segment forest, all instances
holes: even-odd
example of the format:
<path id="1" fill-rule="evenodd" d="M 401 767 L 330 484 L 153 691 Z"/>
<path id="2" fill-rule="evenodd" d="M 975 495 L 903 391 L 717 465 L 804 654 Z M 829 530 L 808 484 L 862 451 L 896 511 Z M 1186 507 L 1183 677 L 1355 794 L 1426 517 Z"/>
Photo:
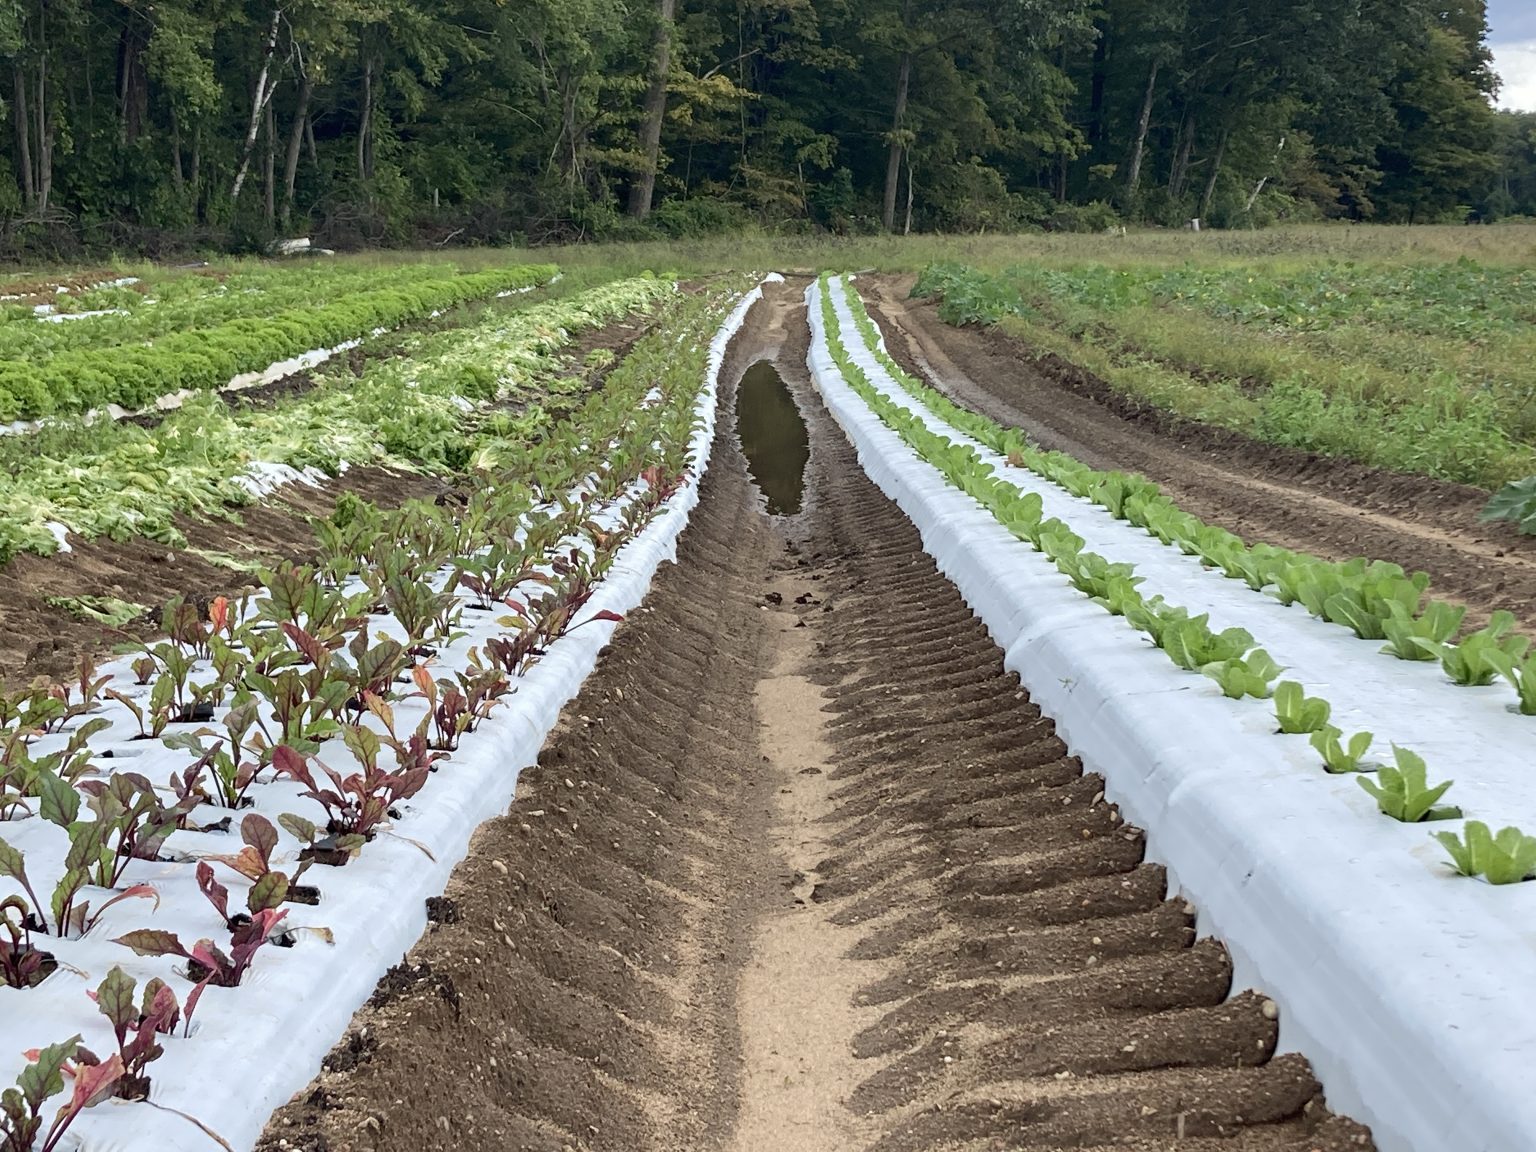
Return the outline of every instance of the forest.
<path id="1" fill-rule="evenodd" d="M 0 178 L 0 244 L 6 251 L 63 254 L 83 248 L 160 252 L 206 246 L 251 250 L 277 235 L 308 234 L 330 245 L 543 242 L 697 235 L 757 225 L 787 232 L 1098 230 L 1124 223 L 1232 227 L 1332 218 L 1410 223 L 1481 221 L 1536 213 L 1536 113 L 1495 112 L 1483 0 L 1436 4 L 1421 0 L 676 0 L 13 0 L 0 17 L 9 178 Z"/>

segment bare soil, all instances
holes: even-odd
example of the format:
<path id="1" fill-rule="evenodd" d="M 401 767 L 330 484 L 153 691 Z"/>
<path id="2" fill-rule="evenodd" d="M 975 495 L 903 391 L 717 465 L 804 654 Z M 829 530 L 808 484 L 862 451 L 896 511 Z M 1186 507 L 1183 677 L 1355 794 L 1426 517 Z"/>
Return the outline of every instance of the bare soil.
<path id="1" fill-rule="evenodd" d="M 642 609 L 630 616 L 518 789 L 508 815 L 480 827 L 431 928 L 363 1010 L 313 1083 L 272 1119 L 260 1148 L 336 1152 L 445 1150 L 819 1152 L 1027 1148 L 1205 1152 L 1342 1152 L 1373 1147 L 1365 1129 L 1329 1113 L 1305 1060 L 1274 1055 L 1278 1011 L 1258 992 L 1230 996 L 1231 965 L 1218 942 L 1194 942 L 1193 908 L 1165 899 L 1165 876 L 1032 703 L 985 630 L 923 552 L 912 524 L 872 486 L 806 380 L 802 284 L 772 290 L 731 350 L 728 383 L 760 356 L 774 358 L 807 418 L 812 444 L 805 507 L 795 518 L 769 520 L 731 434 L 732 387 L 698 510 Z"/>
<path id="2" fill-rule="evenodd" d="M 995 328 L 953 327 L 939 320 L 935 303 L 908 299 L 912 277 L 872 277 L 857 281 L 893 357 L 964 405 L 999 422 L 1021 428 L 1044 447 L 1068 453 L 1095 467 L 1140 472 L 1156 482 L 1187 511 L 1246 537 L 1339 560 L 1364 555 L 1430 573 L 1433 595 L 1469 604 L 1469 623 L 1481 623 L 1493 609 L 1507 609 L 1528 626 L 1536 626 L 1536 538 L 1520 536 L 1512 526 L 1477 522 L 1489 494 L 1480 489 L 1263 444 L 1231 432 L 1185 420 L 1121 394 L 1096 377 L 1052 355 L 1042 354 Z"/>

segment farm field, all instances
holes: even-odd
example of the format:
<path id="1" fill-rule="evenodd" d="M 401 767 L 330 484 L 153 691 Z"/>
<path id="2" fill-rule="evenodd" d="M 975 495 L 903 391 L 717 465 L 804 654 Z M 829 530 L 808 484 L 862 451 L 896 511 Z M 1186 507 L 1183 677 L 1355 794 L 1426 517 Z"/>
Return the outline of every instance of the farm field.
<path id="1" fill-rule="evenodd" d="M 1441 232 L 1377 229 L 1331 251 L 1318 236 L 1212 239 L 1182 260 L 1171 238 L 967 242 L 639 247 L 176 269 L 124 266 L 15 277 L 0 303 L 0 386 L 12 399 L 0 453 L 0 1040 L 0 1148 L 645 1150 L 1229 1149 L 1237 1152 L 1515 1150 L 1536 1141 L 1536 1111 L 1520 1085 L 1536 1055 L 1535 956 L 1519 931 L 1536 896 L 1536 791 L 1526 772 L 1536 717 L 1536 540 L 1481 514 L 1494 489 L 1527 475 L 1530 302 L 1512 245 L 1463 253 Z"/>

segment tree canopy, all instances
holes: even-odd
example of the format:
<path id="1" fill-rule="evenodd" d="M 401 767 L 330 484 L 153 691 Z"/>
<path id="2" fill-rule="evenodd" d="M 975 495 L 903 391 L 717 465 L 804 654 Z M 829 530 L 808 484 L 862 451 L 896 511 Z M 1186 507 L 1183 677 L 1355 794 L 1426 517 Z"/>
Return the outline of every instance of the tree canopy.
<path id="1" fill-rule="evenodd" d="M 0 85 L 10 124 L 0 210 L 11 246 L 58 233 L 137 248 L 204 240 L 254 243 L 286 229 L 346 242 L 549 240 L 717 230 L 744 222 L 836 231 L 1104 226 L 1119 219 L 1240 225 L 1327 216 L 1413 222 L 1536 212 L 1533 117 L 1494 112 L 1483 0 L 1434 5 L 1426 0 L 754 0 L 13 0 L 0 9 L 0 48 L 12 82 Z"/>

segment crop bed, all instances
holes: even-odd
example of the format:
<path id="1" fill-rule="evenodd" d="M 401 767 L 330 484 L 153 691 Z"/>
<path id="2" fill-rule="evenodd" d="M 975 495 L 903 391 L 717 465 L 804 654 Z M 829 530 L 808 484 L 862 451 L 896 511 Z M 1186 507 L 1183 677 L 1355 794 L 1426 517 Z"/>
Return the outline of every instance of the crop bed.
<path id="1" fill-rule="evenodd" d="M 643 340 L 563 422 L 485 420 L 476 449 L 476 487 L 462 507 L 409 504 L 391 513 L 354 500 L 318 524 L 315 563 L 262 570 L 254 595 L 167 604 L 164 639 L 101 667 L 83 657 L 76 683 L 17 690 L 4 697 L 4 758 L 0 765 L 0 1015 L 6 1022 L 0 1081 L 21 1073 L 0 1123 L 17 1148 L 51 1148 L 64 1136 L 168 1148 L 250 1147 L 268 1111 L 299 1086 L 377 979 L 425 926 L 423 898 L 439 892 L 478 822 L 506 807 L 519 766 L 530 763 L 563 704 L 591 668 L 615 621 L 635 606 L 686 519 L 711 437 L 713 373 L 748 300 L 725 319 L 734 294 L 716 289 L 668 303 L 666 331 Z M 481 335 L 459 353 L 412 362 L 399 402 L 438 380 L 448 410 L 473 412 L 464 383 L 494 404 L 507 373 L 540 350 L 504 333 L 499 344 Z M 146 1101 L 132 1106 L 89 1107 L 103 1099 Z M 210 1089 L 240 1083 L 239 1097 Z"/>
<path id="2" fill-rule="evenodd" d="M 861 462 L 924 530 L 925 545 L 966 596 L 1072 747 L 1107 779 L 1106 792 L 1150 831 L 1150 845 L 1238 958 L 1240 976 L 1273 993 L 1285 1012 L 1282 1042 L 1310 1054 L 1333 1098 L 1369 1120 L 1383 1148 L 1433 1147 L 1457 1134 L 1465 1147 L 1520 1147 L 1530 1142 L 1534 1118 L 1511 1079 L 1510 1052 L 1535 1053 L 1536 1032 L 1518 988 L 1531 977 L 1528 950 L 1507 925 L 1528 916 L 1534 887 L 1512 883 L 1536 872 L 1536 843 L 1511 826 L 1493 842 L 1483 821 L 1532 823 L 1531 793 L 1520 769 L 1531 725 L 1517 692 L 1491 684 L 1505 667 L 1518 690 L 1525 647 L 1501 622 L 1452 642 L 1454 608 L 1423 601 L 1424 583 L 1388 566 L 1336 565 L 1245 544 L 1182 513 L 1143 480 L 1090 470 L 956 407 L 894 364 L 856 300 L 837 281 L 812 293 L 813 367 L 824 396 L 861 448 Z M 1348 736 L 1357 727 L 1397 746 L 1373 763 Z M 1424 763 L 1453 765 L 1457 783 L 1447 790 L 1426 779 Z M 1479 763 L 1465 764 L 1466 733 L 1479 732 Z M 1500 882 L 1499 888 L 1456 877 L 1452 865 Z M 1420 821 L 1443 832 L 1437 846 Z"/>

